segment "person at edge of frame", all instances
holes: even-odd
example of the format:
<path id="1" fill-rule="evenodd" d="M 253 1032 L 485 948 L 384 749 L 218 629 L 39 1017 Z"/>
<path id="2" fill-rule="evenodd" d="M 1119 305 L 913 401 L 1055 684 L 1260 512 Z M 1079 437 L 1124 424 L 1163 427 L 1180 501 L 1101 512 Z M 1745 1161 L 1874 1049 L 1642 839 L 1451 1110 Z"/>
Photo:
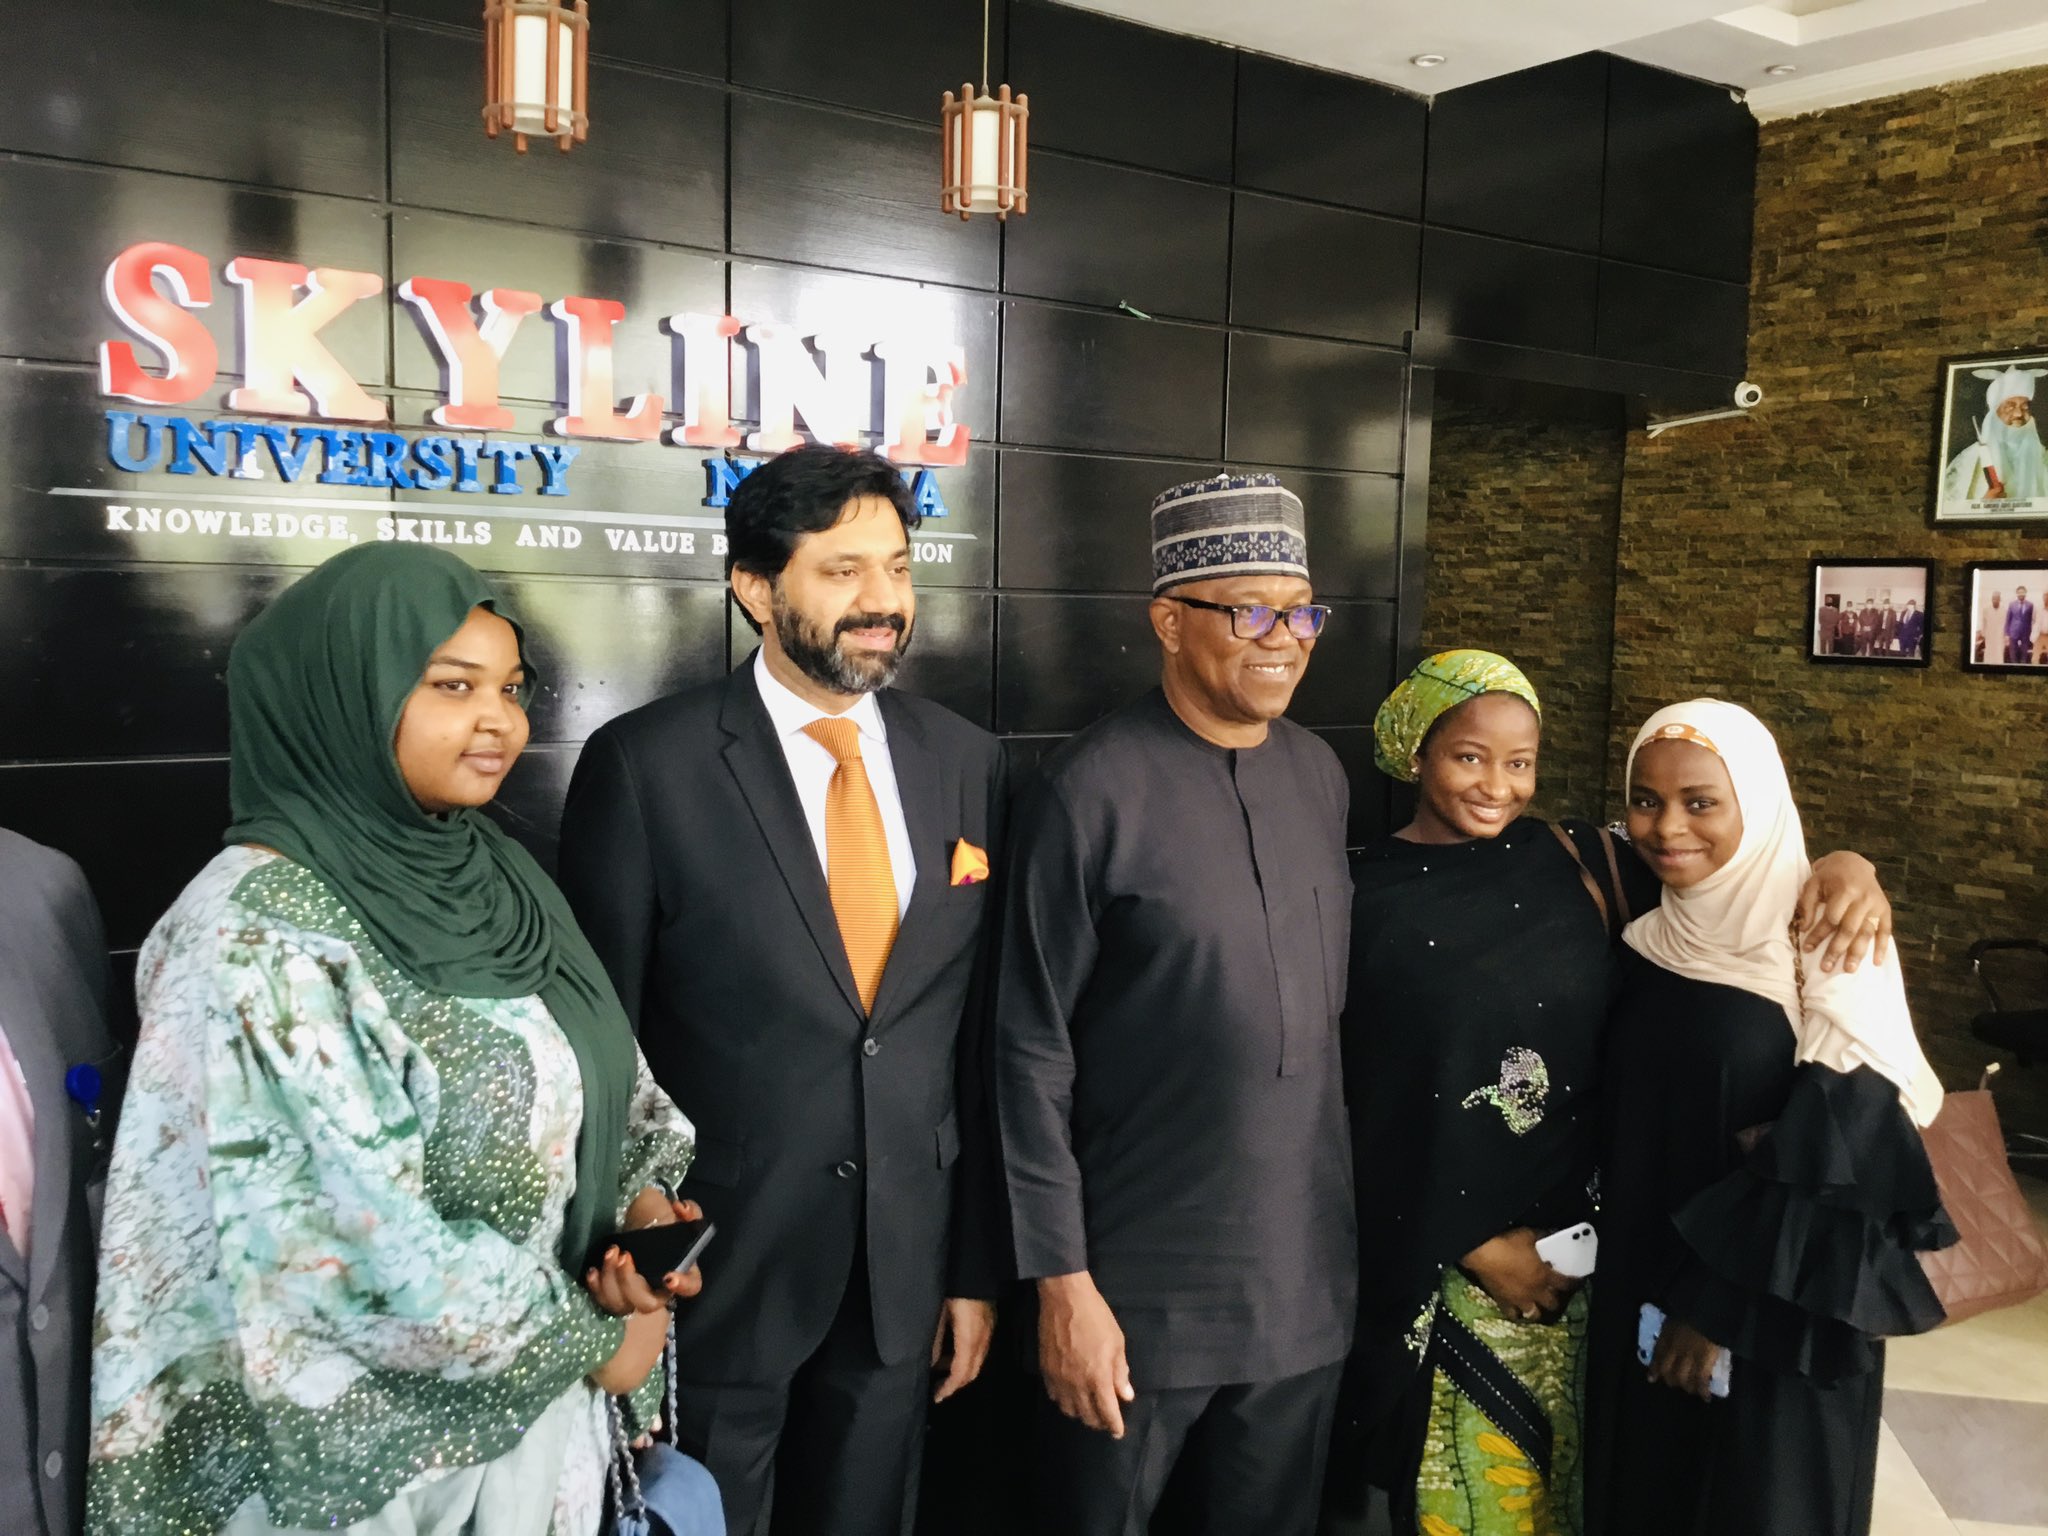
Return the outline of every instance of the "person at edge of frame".
<path id="1" fill-rule="evenodd" d="M 112 1026 L 129 1021 L 110 1001 L 108 958 L 99 913 L 79 866 L 60 853 L 0 828 L 0 1339 L 0 1419 L 13 1429 L 0 1440 L 0 1528 L 16 1536 L 70 1536 L 82 1520 L 87 1457 L 88 1371 L 99 1210 L 120 1096 L 123 1058 Z"/>

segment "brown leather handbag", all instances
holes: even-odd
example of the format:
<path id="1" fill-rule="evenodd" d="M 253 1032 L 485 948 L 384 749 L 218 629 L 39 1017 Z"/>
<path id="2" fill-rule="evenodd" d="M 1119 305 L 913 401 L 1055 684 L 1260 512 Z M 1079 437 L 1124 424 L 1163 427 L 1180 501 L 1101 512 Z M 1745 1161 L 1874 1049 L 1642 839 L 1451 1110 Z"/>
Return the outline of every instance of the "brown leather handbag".
<path id="1" fill-rule="evenodd" d="M 1947 1314 L 1942 1326 L 2027 1301 L 2048 1289 L 2048 1247 L 2012 1171 L 1990 1085 L 2000 1066 L 1989 1063 L 1976 1089 L 1945 1094 L 1941 1112 L 1921 1133 L 1943 1205 L 1960 1238 L 1945 1249 L 1920 1251 L 1917 1256 Z M 1791 932 L 1797 986 L 1804 993 L 1805 975 L 1800 936 L 1795 925 Z"/>
<path id="2" fill-rule="evenodd" d="M 1922 1133 L 1943 1205 L 1961 1237 L 1952 1247 L 1917 1255 L 1951 1323 L 2028 1300 L 2048 1290 L 2048 1248 L 2008 1161 L 2001 1125 L 1988 1082 L 1999 1068 L 1993 1063 L 1976 1090 L 1948 1093 L 1938 1117 Z"/>

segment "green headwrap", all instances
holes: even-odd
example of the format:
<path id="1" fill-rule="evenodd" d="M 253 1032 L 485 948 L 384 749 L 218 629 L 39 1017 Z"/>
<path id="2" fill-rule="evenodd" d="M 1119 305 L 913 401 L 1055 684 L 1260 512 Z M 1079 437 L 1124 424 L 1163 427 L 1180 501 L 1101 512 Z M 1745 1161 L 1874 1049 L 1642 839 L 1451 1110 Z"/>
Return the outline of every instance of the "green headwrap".
<path id="1" fill-rule="evenodd" d="M 1426 659 L 1387 697 L 1374 718 L 1375 760 L 1381 771 L 1399 780 L 1413 782 L 1418 776 L 1413 763 L 1431 727 L 1445 712 L 1486 693 L 1509 693 L 1525 701 L 1540 717 L 1541 709 L 1536 692 L 1523 673 L 1503 656 L 1481 650 L 1461 649 L 1439 653 Z"/>
<path id="2" fill-rule="evenodd" d="M 528 854 L 478 809 L 431 816 L 417 805 L 399 773 L 394 744 L 399 719 L 432 654 L 482 605 L 502 614 L 486 582 L 457 556 L 428 546 L 378 543 L 342 552 L 288 588 L 236 639 L 229 661 L 231 823 L 225 841 L 268 845 L 315 872 L 358 919 L 392 966 L 424 990 L 457 997 L 514 998 L 538 994 L 573 1047 L 581 1074 L 583 1105 L 574 1187 L 559 1251 L 564 1267 L 580 1274 L 588 1247 L 613 1220 L 628 1107 L 637 1068 L 633 1037 L 612 985 L 559 890 Z"/>

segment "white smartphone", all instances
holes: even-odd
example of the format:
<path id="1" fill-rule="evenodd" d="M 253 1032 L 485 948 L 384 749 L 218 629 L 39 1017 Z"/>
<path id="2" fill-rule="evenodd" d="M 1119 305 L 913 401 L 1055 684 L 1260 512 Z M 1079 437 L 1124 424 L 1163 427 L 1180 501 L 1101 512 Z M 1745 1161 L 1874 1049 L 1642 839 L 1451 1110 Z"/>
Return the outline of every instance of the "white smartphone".
<path id="1" fill-rule="evenodd" d="M 1656 1342 L 1665 1323 L 1665 1314 L 1653 1303 L 1643 1303 L 1640 1315 L 1637 1353 L 1641 1364 L 1649 1366 L 1654 1356 Z M 1729 1396 L 1732 1370 L 1732 1353 L 1725 1347 L 1721 1347 L 1710 1378 L 1709 1391 L 1711 1396 L 1724 1399 Z"/>
<path id="2" fill-rule="evenodd" d="M 1535 1242 L 1535 1253 L 1559 1274 L 1574 1278 L 1590 1276 L 1595 1270 L 1598 1246 L 1597 1233 L 1591 1223 L 1582 1222 L 1574 1226 L 1553 1232 Z"/>

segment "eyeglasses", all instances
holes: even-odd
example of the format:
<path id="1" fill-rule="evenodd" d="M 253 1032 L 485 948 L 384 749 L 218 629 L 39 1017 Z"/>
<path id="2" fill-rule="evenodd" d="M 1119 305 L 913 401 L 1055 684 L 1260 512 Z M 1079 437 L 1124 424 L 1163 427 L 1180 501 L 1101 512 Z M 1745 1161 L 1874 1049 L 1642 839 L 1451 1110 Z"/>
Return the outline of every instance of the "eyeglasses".
<path id="1" fill-rule="evenodd" d="M 1313 640 L 1319 635 L 1332 611 L 1328 605 L 1307 604 L 1284 608 L 1263 604 L 1231 605 L 1170 595 L 1172 601 L 1191 607 L 1230 615 L 1233 635 L 1238 638 L 1252 640 L 1263 638 L 1279 623 L 1284 622 L 1291 635 L 1300 640 Z"/>

